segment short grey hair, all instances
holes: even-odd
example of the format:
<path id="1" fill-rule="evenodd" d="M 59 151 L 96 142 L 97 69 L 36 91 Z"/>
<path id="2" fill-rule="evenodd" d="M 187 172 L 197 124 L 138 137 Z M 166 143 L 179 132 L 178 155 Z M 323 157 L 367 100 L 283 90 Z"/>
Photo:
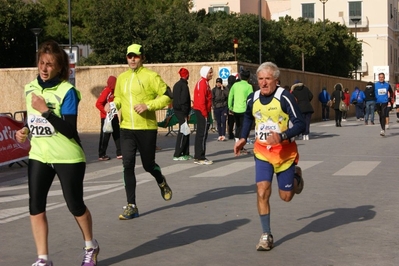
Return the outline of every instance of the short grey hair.
<path id="1" fill-rule="evenodd" d="M 263 62 L 258 68 L 256 72 L 256 74 L 263 70 L 269 70 L 273 72 L 273 77 L 276 79 L 278 79 L 280 75 L 280 71 L 276 64 L 275 64 L 271 62 Z"/>

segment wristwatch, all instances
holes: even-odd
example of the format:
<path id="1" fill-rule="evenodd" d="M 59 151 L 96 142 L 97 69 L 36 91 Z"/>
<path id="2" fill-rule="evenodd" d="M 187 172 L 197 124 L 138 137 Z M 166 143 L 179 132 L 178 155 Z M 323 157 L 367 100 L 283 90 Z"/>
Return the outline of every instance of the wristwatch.
<path id="1" fill-rule="evenodd" d="M 42 113 L 41 116 L 47 119 L 49 118 L 49 117 L 52 113 L 51 109 L 46 110 L 48 111 Z"/>
<path id="2" fill-rule="evenodd" d="M 286 134 L 287 133 L 282 132 L 284 133 L 281 133 L 279 134 L 282 141 L 285 140 L 289 139 L 288 138 Z"/>

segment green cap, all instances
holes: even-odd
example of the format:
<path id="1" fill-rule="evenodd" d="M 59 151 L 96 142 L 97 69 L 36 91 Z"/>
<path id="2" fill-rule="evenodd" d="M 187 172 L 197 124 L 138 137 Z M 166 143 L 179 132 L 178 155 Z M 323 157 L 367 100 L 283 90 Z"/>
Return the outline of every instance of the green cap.
<path id="1" fill-rule="evenodd" d="M 141 45 L 137 44 L 133 44 L 131 45 L 127 48 L 127 52 L 126 56 L 127 55 L 130 53 L 136 54 L 137 55 L 141 55 L 143 51 L 143 49 Z"/>

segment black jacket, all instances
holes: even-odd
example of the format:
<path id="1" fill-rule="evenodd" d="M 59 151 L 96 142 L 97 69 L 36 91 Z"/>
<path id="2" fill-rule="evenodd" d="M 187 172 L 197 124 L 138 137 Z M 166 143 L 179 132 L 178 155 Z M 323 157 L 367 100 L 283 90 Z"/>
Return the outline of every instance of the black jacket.
<path id="1" fill-rule="evenodd" d="M 331 97 L 331 99 L 334 103 L 332 107 L 335 110 L 339 110 L 340 102 L 340 100 L 344 100 L 345 99 L 345 95 L 343 91 L 342 90 L 342 86 L 337 86 L 337 84 L 333 87 L 336 89 L 332 92 Z"/>
<path id="2" fill-rule="evenodd" d="M 213 108 L 217 108 L 226 107 L 227 105 L 228 99 L 229 89 L 228 89 L 222 85 L 223 89 L 223 90 L 220 88 L 216 86 L 212 89 L 212 104 Z"/>
<path id="3" fill-rule="evenodd" d="M 365 99 L 366 103 L 368 101 L 374 101 L 376 100 L 374 88 L 374 85 L 367 85 L 364 91 L 365 97 Z"/>
<path id="4" fill-rule="evenodd" d="M 296 83 L 291 87 L 292 93 L 296 99 L 300 110 L 302 114 L 309 113 L 314 113 L 314 110 L 310 102 L 313 98 L 313 95 L 309 88 L 307 87 L 302 83 Z"/>
<path id="5" fill-rule="evenodd" d="M 186 115 L 188 115 L 191 109 L 191 101 L 189 89 L 187 80 L 181 78 L 173 87 L 173 107 L 174 111 L 182 112 Z"/>

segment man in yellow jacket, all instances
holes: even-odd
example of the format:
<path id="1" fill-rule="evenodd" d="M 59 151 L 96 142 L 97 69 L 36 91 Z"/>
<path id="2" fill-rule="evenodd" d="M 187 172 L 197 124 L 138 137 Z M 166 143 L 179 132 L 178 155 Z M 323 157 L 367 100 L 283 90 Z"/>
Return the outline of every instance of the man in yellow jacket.
<path id="1" fill-rule="evenodd" d="M 170 104 L 172 97 L 171 90 L 157 73 L 143 66 L 145 58 L 142 46 L 138 44 L 132 44 L 127 49 L 126 58 L 130 69 L 124 72 L 118 76 L 114 94 L 115 98 L 114 101 L 117 109 L 121 111 L 121 120 L 120 124 L 121 134 L 121 142 L 124 172 L 124 180 L 127 199 L 127 205 L 123 207 L 124 211 L 119 217 L 122 221 L 139 217 L 139 213 L 136 203 L 136 179 L 135 172 L 136 154 L 139 150 L 143 168 L 155 178 L 160 188 L 162 197 L 167 201 L 172 198 L 172 191 L 168 185 L 165 178 L 162 174 L 160 166 L 155 163 L 155 156 L 158 124 L 157 123 L 155 111 L 163 108 Z"/>

